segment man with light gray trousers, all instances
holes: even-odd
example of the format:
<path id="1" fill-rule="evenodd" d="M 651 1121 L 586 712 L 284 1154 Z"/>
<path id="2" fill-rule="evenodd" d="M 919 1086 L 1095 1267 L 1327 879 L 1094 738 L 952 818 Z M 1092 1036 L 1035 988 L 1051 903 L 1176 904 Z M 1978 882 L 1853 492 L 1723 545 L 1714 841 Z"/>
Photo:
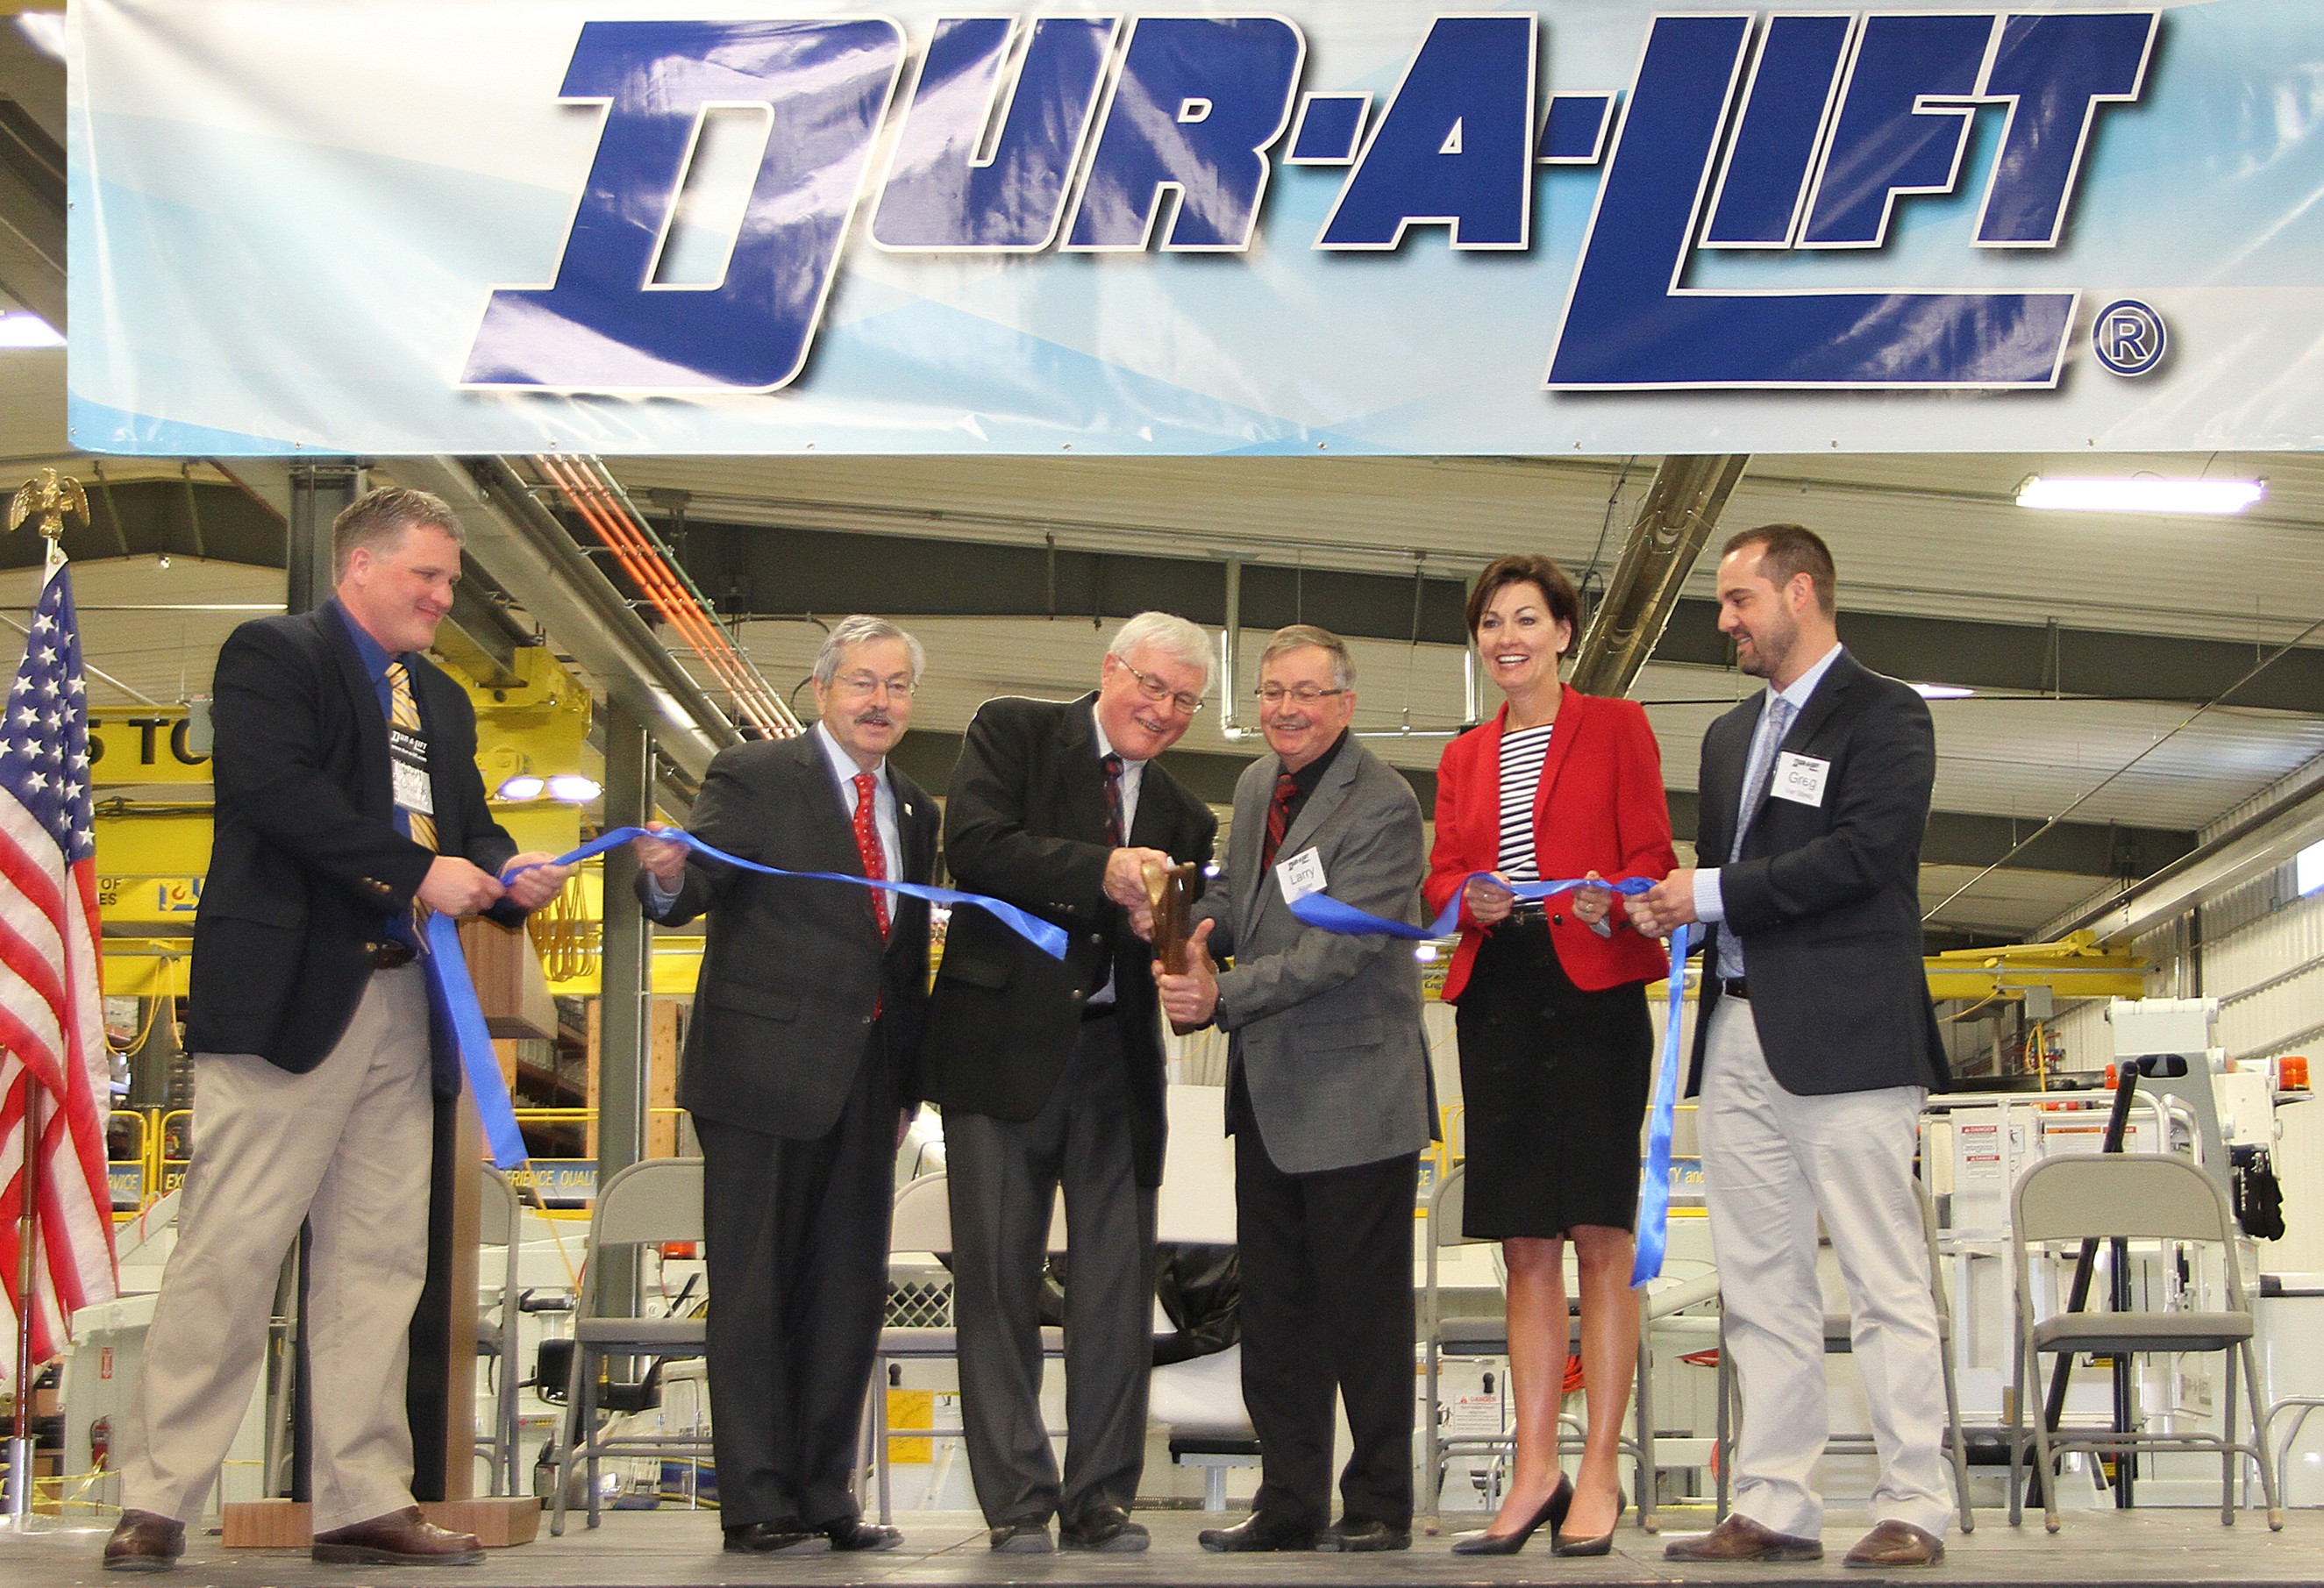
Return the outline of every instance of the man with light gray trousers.
<path id="1" fill-rule="evenodd" d="M 1412 1504 L 1412 1245 L 1417 1155 L 1434 1133 L 1419 974 L 1409 943 L 1384 936 L 1340 936 L 1303 925 L 1289 900 L 1315 891 L 1376 915 L 1416 923 L 1425 858 L 1421 809 L 1407 782 L 1351 737 L 1355 681 L 1345 645 L 1324 630 L 1297 624 L 1278 632 L 1260 659 L 1260 723 L 1270 750 L 1239 780 L 1227 861 L 1197 909 L 1186 975 L 1157 974 L 1165 1011 L 1180 1030 L 1213 1021 L 1231 1034 L 1227 1128 L 1236 1138 L 1243 1396 L 1263 1453 L 1263 1480 L 1248 1520 L 1200 1535 L 1204 1548 L 1220 1551 L 1408 1548 Z M 1335 1388 L 1345 1405 L 1354 1448 L 1342 1478 L 1342 1518 L 1328 1528 Z"/>

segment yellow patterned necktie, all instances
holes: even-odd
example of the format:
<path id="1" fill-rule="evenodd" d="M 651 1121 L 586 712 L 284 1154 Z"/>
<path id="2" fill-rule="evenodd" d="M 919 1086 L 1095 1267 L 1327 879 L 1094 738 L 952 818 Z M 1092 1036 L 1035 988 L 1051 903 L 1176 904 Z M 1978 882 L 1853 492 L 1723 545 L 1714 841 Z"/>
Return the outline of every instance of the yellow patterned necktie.
<path id="1" fill-rule="evenodd" d="M 391 660 L 385 674 L 391 691 L 390 724 L 392 728 L 419 736 L 425 732 L 417 707 L 407 667 L 401 660 Z M 410 838 L 431 851 L 438 850 L 437 827 L 432 815 L 410 810 L 405 811 Z M 414 932 L 423 937 L 429 908 L 415 897 L 410 907 Z"/>

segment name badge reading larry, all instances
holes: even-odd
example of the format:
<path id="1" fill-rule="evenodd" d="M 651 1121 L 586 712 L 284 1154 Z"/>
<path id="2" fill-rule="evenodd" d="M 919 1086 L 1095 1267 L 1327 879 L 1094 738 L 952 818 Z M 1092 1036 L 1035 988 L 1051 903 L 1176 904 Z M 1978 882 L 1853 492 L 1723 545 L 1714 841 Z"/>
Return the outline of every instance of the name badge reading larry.
<path id="1" fill-rule="evenodd" d="M 1278 863 L 1274 869 L 1286 904 L 1323 891 L 1326 886 L 1325 873 L 1316 847 L 1310 848 Z"/>
<path id="2" fill-rule="evenodd" d="M 433 817 L 432 789 L 428 772 L 428 750 L 425 739 L 404 729 L 389 728 L 392 797 L 396 807 L 410 813 Z"/>
<path id="3" fill-rule="evenodd" d="M 1771 779 L 1769 791 L 1771 796 L 1811 807 L 1821 808 L 1831 764 L 1829 761 L 1783 751 L 1778 754 Z"/>

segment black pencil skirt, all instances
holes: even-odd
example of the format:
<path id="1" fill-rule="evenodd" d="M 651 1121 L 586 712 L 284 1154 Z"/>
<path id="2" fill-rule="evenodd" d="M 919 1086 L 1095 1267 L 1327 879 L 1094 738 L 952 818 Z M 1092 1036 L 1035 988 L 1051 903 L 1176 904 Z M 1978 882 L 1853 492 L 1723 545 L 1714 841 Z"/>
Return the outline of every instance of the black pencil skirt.
<path id="1" fill-rule="evenodd" d="M 1653 1036 L 1643 983 L 1633 983 L 1594 992 L 1575 987 L 1558 959 L 1547 924 L 1537 918 L 1502 925 L 1485 935 L 1457 1005 L 1456 1024 L 1464 1101 L 1466 1170 L 1463 1233 L 1473 1240 L 1563 1236 L 1576 1224 L 1633 1229 L 1639 1187 L 1641 1129 L 1649 1093 Z"/>

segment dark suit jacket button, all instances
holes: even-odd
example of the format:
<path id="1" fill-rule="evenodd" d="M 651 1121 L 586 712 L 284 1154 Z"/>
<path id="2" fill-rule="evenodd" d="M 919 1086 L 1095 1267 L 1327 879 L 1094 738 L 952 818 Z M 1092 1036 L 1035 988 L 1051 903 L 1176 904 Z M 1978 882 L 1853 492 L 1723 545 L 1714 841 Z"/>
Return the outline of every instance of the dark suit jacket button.
<path id="1" fill-rule="evenodd" d="M 859 1022 L 862 1025 L 867 1026 L 872 1022 L 872 1016 L 867 1015 L 860 1018 Z"/>
<path id="2" fill-rule="evenodd" d="M 1083 1001 L 1087 995 L 1083 990 L 1074 990 L 1071 995 L 1074 1001 Z"/>
<path id="3" fill-rule="evenodd" d="M 379 949 L 379 945 L 375 942 L 367 941 L 363 945 L 364 952 L 367 955 L 376 955 Z"/>

